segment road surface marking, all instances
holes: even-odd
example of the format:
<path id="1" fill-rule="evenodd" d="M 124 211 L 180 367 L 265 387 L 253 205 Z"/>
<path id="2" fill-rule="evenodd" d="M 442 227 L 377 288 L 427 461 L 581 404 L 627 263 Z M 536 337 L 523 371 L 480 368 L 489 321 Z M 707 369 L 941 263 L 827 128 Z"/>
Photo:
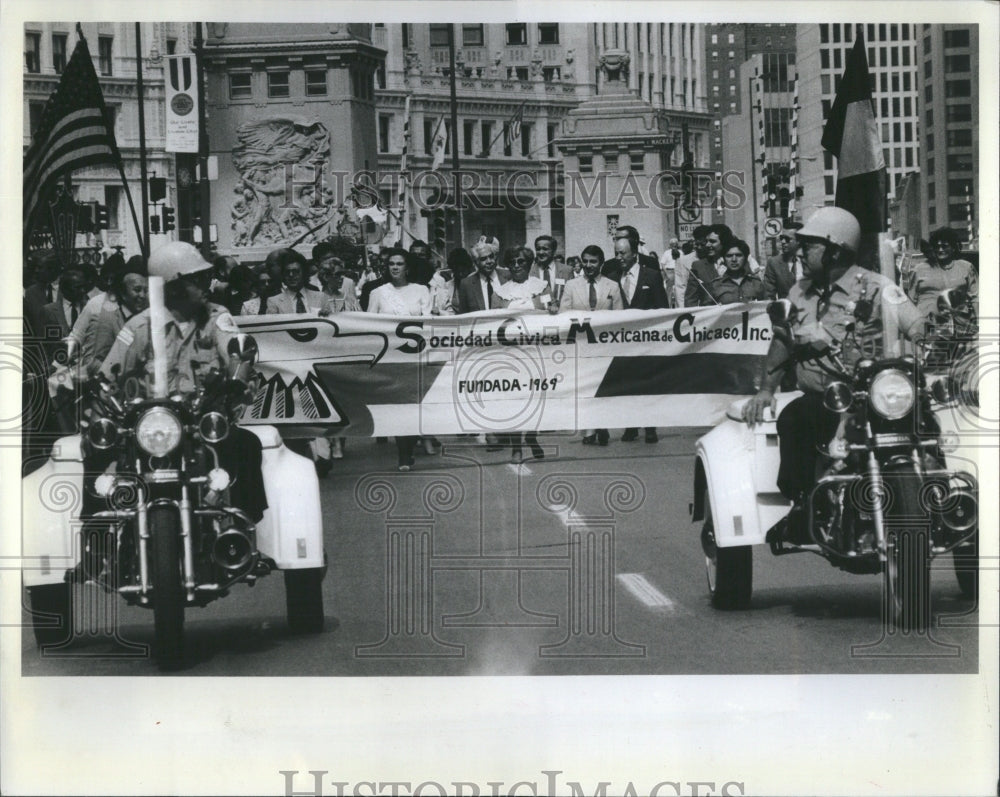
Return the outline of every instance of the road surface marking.
<path id="1" fill-rule="evenodd" d="M 675 604 L 671 599 L 662 593 L 640 573 L 617 574 L 618 580 L 630 593 L 647 607 L 655 608 L 675 609 Z"/>

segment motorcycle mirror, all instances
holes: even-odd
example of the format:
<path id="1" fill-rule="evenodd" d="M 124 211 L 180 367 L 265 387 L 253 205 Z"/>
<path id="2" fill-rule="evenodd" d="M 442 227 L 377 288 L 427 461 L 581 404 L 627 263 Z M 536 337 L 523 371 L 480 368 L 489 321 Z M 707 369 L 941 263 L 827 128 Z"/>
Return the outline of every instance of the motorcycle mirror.
<path id="1" fill-rule="evenodd" d="M 853 393 L 849 385 L 843 382 L 836 381 L 829 384 L 826 389 L 824 394 L 823 403 L 826 408 L 833 412 L 839 413 L 847 411 L 853 403 L 854 398 Z"/>
<path id="2" fill-rule="evenodd" d="M 230 357 L 238 358 L 240 361 L 252 364 L 256 363 L 259 352 L 259 347 L 254 337 L 248 334 L 241 333 L 230 340 L 227 346 L 227 351 Z"/>
<path id="3" fill-rule="evenodd" d="M 787 325 L 791 319 L 792 311 L 792 306 L 790 300 L 786 299 L 779 299 L 768 304 L 767 311 L 768 315 L 773 325 Z"/>

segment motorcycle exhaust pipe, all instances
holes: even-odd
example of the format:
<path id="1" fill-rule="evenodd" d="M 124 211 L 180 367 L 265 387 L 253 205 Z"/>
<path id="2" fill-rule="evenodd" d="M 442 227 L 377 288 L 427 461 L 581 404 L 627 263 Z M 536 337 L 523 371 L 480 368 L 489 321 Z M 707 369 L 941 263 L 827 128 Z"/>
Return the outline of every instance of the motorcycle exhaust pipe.
<path id="1" fill-rule="evenodd" d="M 970 530 L 978 523 L 978 499 L 973 493 L 966 489 L 960 488 L 951 491 L 945 501 L 941 511 L 942 522 L 950 529 L 957 532 L 965 532 Z"/>
<path id="2" fill-rule="evenodd" d="M 218 535 L 212 549 L 212 558 L 215 563 L 226 570 L 240 570 L 249 564 L 253 555 L 253 546 L 249 537 L 242 532 L 234 528 L 230 528 Z"/>

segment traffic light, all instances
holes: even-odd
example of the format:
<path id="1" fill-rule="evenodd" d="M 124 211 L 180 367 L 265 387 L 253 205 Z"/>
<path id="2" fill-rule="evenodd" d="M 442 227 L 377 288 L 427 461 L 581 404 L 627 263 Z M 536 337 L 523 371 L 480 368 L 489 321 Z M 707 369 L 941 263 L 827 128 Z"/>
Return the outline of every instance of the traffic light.
<path id="1" fill-rule="evenodd" d="M 97 203 L 95 206 L 95 228 L 98 230 L 106 230 L 110 228 L 108 206 Z"/>
<path id="2" fill-rule="evenodd" d="M 159 215 L 154 213 L 150 215 L 149 219 L 150 225 L 150 231 L 155 234 L 158 234 L 160 231 L 160 220 Z"/>
<path id="3" fill-rule="evenodd" d="M 165 206 L 162 209 L 163 232 L 165 233 L 174 230 L 176 226 L 175 223 L 175 210 L 173 207 Z"/>
<path id="4" fill-rule="evenodd" d="M 154 203 L 164 200 L 166 196 L 166 178 L 153 176 L 149 180 L 150 201 Z"/>
<path id="5" fill-rule="evenodd" d="M 81 233 L 90 233 L 94 231 L 94 204 L 89 202 L 85 202 L 77 205 L 77 231 Z"/>
<path id="6" fill-rule="evenodd" d="M 433 248 L 443 251 L 447 248 L 447 230 L 445 210 L 441 208 L 433 210 L 432 225 Z"/>

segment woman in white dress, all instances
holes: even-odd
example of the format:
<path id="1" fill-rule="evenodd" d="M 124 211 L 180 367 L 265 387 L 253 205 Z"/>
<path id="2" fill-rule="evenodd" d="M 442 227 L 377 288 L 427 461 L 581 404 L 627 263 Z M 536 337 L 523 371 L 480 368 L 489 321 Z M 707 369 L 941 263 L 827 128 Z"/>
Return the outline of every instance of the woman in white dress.
<path id="1" fill-rule="evenodd" d="M 394 248 L 382 253 L 387 259 L 387 270 L 389 282 L 372 291 L 367 312 L 401 316 L 415 316 L 430 315 L 432 306 L 430 292 L 426 286 L 408 282 L 408 270 L 411 260 L 410 255 L 402 248 Z M 413 452 L 419 436 L 401 436 L 395 438 L 398 452 L 398 470 L 409 471 L 414 465 Z"/>
<path id="2" fill-rule="evenodd" d="M 495 288 L 491 304 L 491 308 L 512 310 L 524 313 L 535 313 L 550 312 L 553 304 L 548 281 L 529 274 L 533 253 L 525 247 L 518 247 L 505 252 L 504 263 L 510 273 L 510 279 Z M 511 461 L 519 464 L 522 460 L 522 442 L 530 446 L 533 458 L 540 459 L 544 458 L 544 452 L 538 442 L 537 433 L 516 431 L 507 435 L 511 449 Z"/>

